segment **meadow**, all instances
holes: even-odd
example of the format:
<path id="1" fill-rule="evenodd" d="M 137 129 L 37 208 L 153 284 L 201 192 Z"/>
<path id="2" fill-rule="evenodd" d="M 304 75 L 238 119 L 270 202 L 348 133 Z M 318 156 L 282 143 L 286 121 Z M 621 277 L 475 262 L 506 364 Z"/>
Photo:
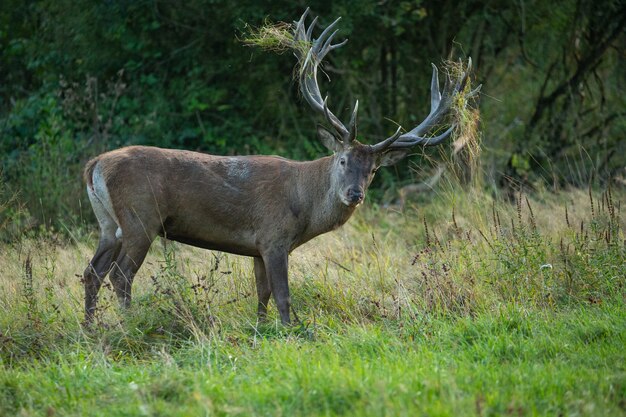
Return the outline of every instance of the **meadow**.
<path id="1" fill-rule="evenodd" d="M 95 325 L 84 329 L 82 273 L 96 246 L 97 230 L 80 221 L 60 233 L 50 231 L 0 244 L 0 416 L 231 416 L 351 415 L 392 416 L 595 416 L 626 415 L 626 242 L 623 206 L 626 194 L 617 190 L 575 190 L 517 196 L 515 202 L 498 200 L 485 193 L 460 191 L 452 188 L 411 199 L 403 208 L 366 203 L 344 228 L 317 238 L 295 251 L 290 258 L 290 285 L 298 325 L 281 327 L 272 300 L 268 324 L 256 322 L 256 297 L 251 259 L 157 240 L 135 281 L 133 306 L 126 312 L 119 309 L 111 287 L 102 288 Z"/>

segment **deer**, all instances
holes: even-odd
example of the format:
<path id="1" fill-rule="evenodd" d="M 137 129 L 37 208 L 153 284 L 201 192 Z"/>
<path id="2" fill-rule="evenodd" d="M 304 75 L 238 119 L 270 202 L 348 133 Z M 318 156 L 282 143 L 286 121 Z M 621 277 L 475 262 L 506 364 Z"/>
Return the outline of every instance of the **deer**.
<path id="1" fill-rule="evenodd" d="M 326 27 L 315 40 L 312 36 L 318 20 L 316 16 L 307 27 L 308 8 L 293 26 L 294 53 L 298 61 L 299 87 L 302 97 L 316 114 L 323 116 L 330 128 L 318 125 L 317 134 L 322 143 L 333 154 L 313 161 L 295 161 L 276 156 L 219 156 L 196 152 L 143 146 L 128 146 L 99 155 L 86 163 L 84 174 L 88 196 L 100 229 L 99 244 L 83 275 L 85 298 L 85 323 L 92 323 L 95 314 L 98 292 L 107 274 L 121 307 L 130 307 L 133 280 L 157 236 L 189 245 L 253 258 L 258 303 L 257 312 L 259 323 L 267 320 L 267 309 L 272 293 L 282 324 L 291 325 L 290 310 L 291 302 L 288 281 L 288 257 L 292 251 L 311 239 L 342 226 L 362 203 L 378 167 L 390 166 L 402 159 L 416 146 L 436 146 L 450 136 L 455 124 L 437 136 L 427 136 L 449 113 L 454 96 L 464 90 L 471 67 L 471 57 L 466 70 L 454 80 L 447 76 L 444 88 L 440 93 L 437 67 L 433 64 L 430 113 L 420 124 L 403 134 L 401 126 L 389 137 L 375 144 L 362 144 L 357 139 L 358 100 L 354 105 L 348 127 L 328 108 L 328 97 L 322 98 L 317 78 L 320 65 L 328 53 L 344 45 L 348 40 L 333 44 L 340 18 Z"/>

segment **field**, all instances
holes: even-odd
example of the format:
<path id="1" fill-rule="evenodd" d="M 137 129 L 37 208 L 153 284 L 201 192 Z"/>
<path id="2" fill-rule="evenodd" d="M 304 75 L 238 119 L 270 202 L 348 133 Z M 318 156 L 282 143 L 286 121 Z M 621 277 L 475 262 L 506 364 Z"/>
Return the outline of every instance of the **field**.
<path id="1" fill-rule="evenodd" d="M 291 295 L 300 324 L 287 328 L 280 325 L 272 302 L 269 324 L 256 323 L 256 295 L 250 259 L 196 249 L 171 242 L 155 242 L 148 259 L 135 280 L 133 305 L 128 312 L 119 309 L 111 288 L 102 288 L 96 324 L 88 329 L 81 327 L 83 295 L 81 275 L 96 246 L 97 232 L 84 224 L 74 224 L 62 233 L 23 238 L 0 246 L 0 416 L 128 416 L 239 415 L 470 416 L 523 415 L 582 416 L 626 415 L 626 246 L 623 192 L 574 190 L 555 194 L 519 195 L 516 202 L 495 201 L 488 195 L 449 191 L 420 198 L 403 207 L 380 207 L 368 202 L 343 228 L 323 236 L 296 250 L 290 258 Z"/>

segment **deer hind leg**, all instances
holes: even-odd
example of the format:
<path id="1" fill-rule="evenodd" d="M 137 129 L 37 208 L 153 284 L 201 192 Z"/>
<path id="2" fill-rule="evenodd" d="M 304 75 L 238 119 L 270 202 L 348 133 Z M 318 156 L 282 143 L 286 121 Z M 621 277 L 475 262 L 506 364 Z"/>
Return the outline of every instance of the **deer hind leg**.
<path id="1" fill-rule="evenodd" d="M 121 242 L 117 239 L 115 239 L 115 235 L 104 235 L 104 232 L 100 239 L 98 247 L 92 259 L 83 274 L 83 278 L 85 290 L 85 322 L 90 323 L 93 319 L 97 301 L 97 295 L 105 277 L 109 272 L 113 264 L 113 260 L 117 257 L 121 247 Z"/>
<path id="2" fill-rule="evenodd" d="M 84 272 L 83 277 L 85 292 L 85 323 L 88 324 L 93 321 L 97 300 L 97 295 L 101 286 L 102 282 L 111 269 L 113 262 L 119 254 L 121 246 L 121 241 L 116 233 L 119 228 L 113 216 L 110 214 L 102 200 L 96 194 L 96 190 L 88 188 L 88 194 L 101 231 L 98 247 L 93 257 Z"/>
<path id="3" fill-rule="evenodd" d="M 115 261 L 109 278 L 113 286 L 121 306 L 126 307 L 130 307 L 132 285 L 135 275 L 143 263 L 152 242 L 156 237 L 159 226 L 158 224 L 150 224 L 143 222 L 139 216 L 133 215 L 129 215 L 127 219 L 121 219 L 122 241 L 122 247 Z"/>
<path id="4" fill-rule="evenodd" d="M 271 288 L 270 283 L 267 277 L 266 268 L 262 258 L 260 257 L 254 257 L 254 270 L 255 274 L 258 299 L 258 318 L 260 322 L 265 322 L 267 315 L 267 308 L 271 294 Z"/>

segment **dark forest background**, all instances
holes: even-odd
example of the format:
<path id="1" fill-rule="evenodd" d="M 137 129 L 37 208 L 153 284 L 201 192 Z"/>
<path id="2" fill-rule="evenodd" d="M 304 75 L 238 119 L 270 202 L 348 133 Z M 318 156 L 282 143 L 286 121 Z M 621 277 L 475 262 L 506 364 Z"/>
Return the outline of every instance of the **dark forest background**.
<path id="1" fill-rule="evenodd" d="M 341 15 L 340 38 L 349 38 L 348 44 L 330 55 L 324 68 L 331 80 L 320 79 L 322 91 L 328 91 L 332 109 L 345 120 L 355 99 L 360 100 L 360 141 L 372 143 L 395 132 L 396 122 L 409 129 L 426 116 L 429 99 L 430 63 L 440 64 L 446 59 L 473 58 L 477 85 L 482 82 L 481 111 L 483 187 L 496 193 L 517 188 L 558 190 L 566 187 L 624 181 L 626 161 L 626 35 L 626 4 L 621 1 L 596 0 L 440 1 L 289 1 L 151 0 L 129 1 L 74 0 L 3 0 L 0 6 L 0 222 L 16 230 L 74 224 L 89 216 L 81 175 L 83 163 L 100 152 L 130 144 L 144 144 L 226 154 L 270 153 L 305 160 L 327 154 L 315 137 L 315 123 L 322 121 L 302 102 L 292 78 L 295 59 L 291 54 L 274 54 L 245 46 L 242 39 L 251 27 L 270 21 L 296 21 L 308 5 L 324 26 Z M 382 170 L 374 185 L 374 196 L 427 177 L 433 161 L 418 148 L 415 155 L 393 169 Z"/>

